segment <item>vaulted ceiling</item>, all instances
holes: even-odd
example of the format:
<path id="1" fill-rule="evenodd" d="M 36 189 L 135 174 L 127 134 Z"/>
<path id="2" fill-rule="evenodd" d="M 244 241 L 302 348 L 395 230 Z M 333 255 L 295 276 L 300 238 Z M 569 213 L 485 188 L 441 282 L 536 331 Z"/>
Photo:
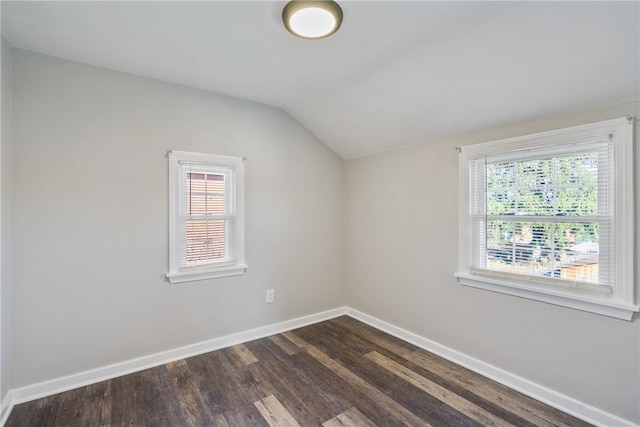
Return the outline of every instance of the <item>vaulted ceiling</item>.
<path id="1" fill-rule="evenodd" d="M 580 111 L 640 98 L 640 2 L 619 2 L 584 2 L 340 1 L 345 17 L 339 32 L 324 40 L 304 40 L 293 37 L 284 28 L 280 17 L 285 1 L 158 1 L 58 2 L 2 1 L 2 34 L 12 46 L 103 67 L 281 107 L 346 160 L 458 134 L 565 112 Z"/>

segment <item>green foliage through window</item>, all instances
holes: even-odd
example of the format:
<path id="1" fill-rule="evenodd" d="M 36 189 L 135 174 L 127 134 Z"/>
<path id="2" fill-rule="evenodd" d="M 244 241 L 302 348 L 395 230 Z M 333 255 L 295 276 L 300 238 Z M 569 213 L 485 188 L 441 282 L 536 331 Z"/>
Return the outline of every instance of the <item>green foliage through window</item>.
<path id="1" fill-rule="evenodd" d="M 599 223 L 589 219 L 598 215 L 598 152 L 589 152 L 561 156 L 486 164 L 486 244 L 489 269 L 529 275 L 552 277 L 598 283 Z"/>

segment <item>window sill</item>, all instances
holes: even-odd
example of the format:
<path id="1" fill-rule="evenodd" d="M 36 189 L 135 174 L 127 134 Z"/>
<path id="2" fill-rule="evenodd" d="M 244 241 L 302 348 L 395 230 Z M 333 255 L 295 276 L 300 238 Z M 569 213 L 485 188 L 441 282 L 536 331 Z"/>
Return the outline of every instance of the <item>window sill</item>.
<path id="1" fill-rule="evenodd" d="M 543 290 L 515 282 L 473 275 L 466 273 L 456 273 L 455 275 L 460 283 L 465 286 L 473 287 L 544 302 L 616 318 L 624 320 L 631 321 L 635 312 L 640 311 L 640 307 L 635 305 L 629 305 L 606 300 L 601 300 L 573 295 L 559 291 Z"/>
<path id="2" fill-rule="evenodd" d="M 166 276 L 171 284 L 218 278 L 241 275 L 247 271 L 248 266 L 245 264 L 239 264 L 234 266 L 215 268 L 216 269 L 197 270 L 169 273 Z"/>

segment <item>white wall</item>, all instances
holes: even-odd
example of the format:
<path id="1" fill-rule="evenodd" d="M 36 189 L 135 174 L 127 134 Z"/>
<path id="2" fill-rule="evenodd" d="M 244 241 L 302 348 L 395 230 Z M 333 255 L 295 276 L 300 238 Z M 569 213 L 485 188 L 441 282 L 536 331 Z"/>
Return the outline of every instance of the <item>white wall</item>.
<path id="1" fill-rule="evenodd" d="M 11 48 L 5 40 L 1 37 L 1 108 L 0 180 L 0 278 L 0 393 L 0 402 L 4 400 L 10 388 L 11 370 L 11 185 L 11 109 L 12 75 Z"/>
<path id="2" fill-rule="evenodd" d="M 343 161 L 283 111 L 275 108 L 97 68 L 21 50 L 13 50 L 13 375 L 11 387 L 15 388 L 210 339 L 343 306 Z M 165 153 L 171 149 L 246 156 L 246 259 L 250 270 L 243 276 L 170 286 L 163 276 L 168 270 L 168 168 Z M 276 303 L 267 305 L 264 301 L 266 288 L 276 289 Z"/>
<path id="3" fill-rule="evenodd" d="M 574 114 L 475 133 L 402 150 L 346 162 L 347 207 L 345 280 L 347 305 L 382 320 L 625 419 L 640 423 L 640 321 L 629 322 L 524 299 L 462 286 L 457 283 L 453 275 L 457 268 L 458 238 L 458 158 L 455 147 L 628 115 L 640 116 L 639 102 L 634 102 L 588 113 Z"/>

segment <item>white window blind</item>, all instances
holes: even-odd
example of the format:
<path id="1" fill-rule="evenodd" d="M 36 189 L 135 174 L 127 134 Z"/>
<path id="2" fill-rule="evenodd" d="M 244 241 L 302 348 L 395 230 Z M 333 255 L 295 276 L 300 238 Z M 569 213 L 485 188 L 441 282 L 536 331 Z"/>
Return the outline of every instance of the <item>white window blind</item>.
<path id="1" fill-rule="evenodd" d="M 243 258 L 242 207 L 242 181 L 243 164 L 240 158 L 181 152 L 170 152 L 171 230 L 171 248 L 169 281 L 176 282 L 240 274 L 246 269 Z"/>
<path id="2" fill-rule="evenodd" d="M 471 247 L 471 267 L 475 272 L 507 277 L 516 275 L 523 279 L 553 284 L 557 286 L 575 287 L 610 294 L 612 290 L 612 277 L 613 207 L 611 201 L 611 145 L 608 137 L 606 140 L 530 151 L 525 154 L 488 156 L 469 161 L 471 179 L 470 216 L 472 234 Z"/>
<path id="3" fill-rule="evenodd" d="M 629 320 L 640 308 L 635 304 L 634 271 L 633 130 L 634 118 L 626 117 L 608 121 L 468 146 L 460 148 L 460 265 L 456 275 L 462 284 L 538 300 Z"/>
<path id="4" fill-rule="evenodd" d="M 227 168 L 214 167 L 186 162 L 180 162 L 180 218 L 179 235 L 180 267 L 187 267 L 213 263 L 226 264 L 235 262 L 235 248 L 234 239 L 230 237 L 235 234 L 235 213 L 232 190 L 233 186 L 232 171 Z"/>

